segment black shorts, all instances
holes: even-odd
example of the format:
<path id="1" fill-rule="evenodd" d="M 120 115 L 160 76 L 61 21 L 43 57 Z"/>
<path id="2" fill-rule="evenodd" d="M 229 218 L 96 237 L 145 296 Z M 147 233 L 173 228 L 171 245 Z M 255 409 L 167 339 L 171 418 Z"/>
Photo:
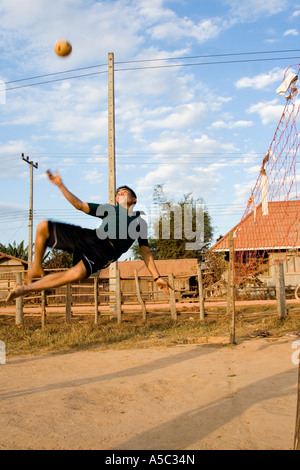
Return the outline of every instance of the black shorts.
<path id="1" fill-rule="evenodd" d="M 117 257 L 115 250 L 107 239 L 101 240 L 98 238 L 95 230 L 83 228 L 79 226 L 57 222 L 49 221 L 48 222 L 50 236 L 47 242 L 47 246 L 55 249 L 67 251 L 69 253 L 73 254 L 73 265 L 75 265 L 82 259 L 87 271 L 87 277 L 109 266 L 112 262 L 116 261 Z"/>

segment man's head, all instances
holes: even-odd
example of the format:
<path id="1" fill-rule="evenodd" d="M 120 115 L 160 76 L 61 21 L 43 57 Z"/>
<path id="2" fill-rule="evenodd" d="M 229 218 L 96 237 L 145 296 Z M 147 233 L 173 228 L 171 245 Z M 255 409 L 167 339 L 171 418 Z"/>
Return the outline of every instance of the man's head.
<path id="1" fill-rule="evenodd" d="M 125 206 L 125 204 L 127 208 L 135 205 L 137 201 L 137 197 L 135 192 L 129 187 L 125 185 L 123 185 L 118 188 L 116 192 L 116 202 L 121 206 Z"/>

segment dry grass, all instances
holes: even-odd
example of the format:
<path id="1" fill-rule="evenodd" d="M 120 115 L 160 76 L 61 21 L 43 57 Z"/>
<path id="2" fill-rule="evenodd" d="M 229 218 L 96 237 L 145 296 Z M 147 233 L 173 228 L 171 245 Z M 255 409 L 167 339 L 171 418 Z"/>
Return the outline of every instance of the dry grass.
<path id="1" fill-rule="evenodd" d="M 25 317 L 24 327 L 16 328 L 13 317 L 0 316 L 0 340 L 5 342 L 8 356 L 25 355 L 37 355 L 67 352 L 92 348 L 108 349 L 112 348 L 127 349 L 153 347 L 171 347 L 178 344 L 195 343 L 211 343 L 228 344 L 229 338 L 229 320 L 222 309 L 217 309 L 210 313 L 204 322 L 199 322 L 197 313 L 183 313 L 178 316 L 178 320 L 175 324 L 170 318 L 170 315 L 153 313 L 149 315 L 147 322 L 143 323 L 137 314 L 124 314 L 122 324 L 118 325 L 116 321 L 108 316 L 100 316 L 98 324 L 94 325 L 92 316 L 77 316 L 73 318 L 70 324 L 66 324 L 62 317 L 48 315 L 47 324 L 42 330 L 39 317 Z M 298 310 L 294 310 L 286 319 L 282 320 L 271 314 L 275 309 L 266 308 L 257 315 L 257 308 L 240 309 L 236 325 L 236 337 L 240 340 L 266 334 L 274 339 L 293 332 L 300 332 L 300 313 L 298 305 Z"/>

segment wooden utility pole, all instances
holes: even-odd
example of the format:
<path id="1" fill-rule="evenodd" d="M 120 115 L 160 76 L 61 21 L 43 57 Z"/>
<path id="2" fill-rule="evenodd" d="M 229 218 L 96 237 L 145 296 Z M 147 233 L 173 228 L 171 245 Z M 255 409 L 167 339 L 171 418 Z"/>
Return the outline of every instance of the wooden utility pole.
<path id="1" fill-rule="evenodd" d="M 98 310 L 99 297 L 98 292 L 98 287 L 99 273 L 96 273 L 94 276 L 94 296 L 95 314 L 95 324 L 99 323 L 98 322 L 99 311 Z"/>
<path id="2" fill-rule="evenodd" d="M 199 264 L 198 262 L 197 267 L 198 282 L 199 298 L 199 305 L 200 321 L 204 321 L 205 319 L 205 309 L 204 305 L 205 299 L 203 284 L 203 276 L 201 266 L 200 262 Z"/>
<path id="3" fill-rule="evenodd" d="M 296 424 L 295 434 L 294 445 L 294 450 L 300 450 L 300 365 L 299 363 L 298 376 L 298 388 L 297 405 Z"/>
<path id="4" fill-rule="evenodd" d="M 41 293 L 41 305 L 42 309 L 41 320 L 41 325 L 43 329 L 46 325 L 46 302 L 47 304 L 46 293 L 44 289 Z"/>
<path id="5" fill-rule="evenodd" d="M 66 302 L 65 313 L 65 317 L 66 323 L 70 323 L 71 322 L 72 314 L 72 290 L 71 285 L 69 282 L 66 286 Z"/>
<path id="6" fill-rule="evenodd" d="M 175 286 L 175 281 L 173 273 L 171 273 L 168 275 L 168 279 L 170 286 L 173 288 L 171 289 L 170 290 L 170 305 L 171 319 L 175 321 L 177 321 L 177 310 L 176 305 Z"/>
<path id="7" fill-rule="evenodd" d="M 114 81 L 114 54 L 109 52 L 108 57 L 108 182 L 109 204 L 114 205 L 115 207 L 116 179 L 116 170 L 115 147 L 115 104 Z M 109 288 L 110 292 L 116 292 L 116 288 L 117 262 L 110 264 L 109 271 Z M 116 298 L 111 296 L 110 299 L 115 305 L 111 305 L 110 310 L 116 311 Z"/>
<path id="8" fill-rule="evenodd" d="M 116 304 L 117 320 L 118 324 L 121 324 L 122 320 L 122 300 L 121 283 L 120 272 L 118 268 L 116 270 Z"/>
<path id="9" fill-rule="evenodd" d="M 139 281 L 138 272 L 138 270 L 135 270 L 134 275 L 135 273 L 135 281 L 137 297 L 139 302 L 141 306 L 142 312 L 142 318 L 145 323 L 147 319 L 147 314 L 146 307 L 145 303 L 142 297 Z"/>
<path id="10" fill-rule="evenodd" d="M 234 256 L 234 239 L 235 235 L 232 231 L 229 235 L 229 261 L 228 284 L 228 288 L 230 316 L 230 344 L 236 344 L 236 333 L 235 329 L 236 323 L 235 296 L 235 288 L 234 281 L 235 277 Z"/>
<path id="11" fill-rule="evenodd" d="M 108 161 L 109 193 L 109 203 L 115 205 L 116 180 L 116 173 L 115 150 L 115 105 L 114 82 L 114 54 L 109 52 L 108 59 L 108 155 L 109 163 Z"/>
<path id="12" fill-rule="evenodd" d="M 276 265 L 276 289 L 277 309 L 278 317 L 282 319 L 286 317 L 287 314 L 286 303 L 285 283 L 284 268 L 283 263 L 281 263 Z"/>
<path id="13" fill-rule="evenodd" d="M 24 322 L 23 305 L 23 297 L 19 297 L 17 298 L 16 299 L 16 326 L 23 326 Z M 18 285 L 22 285 L 22 273 L 17 273 L 16 276 L 16 284 Z"/>
<path id="14" fill-rule="evenodd" d="M 38 168 L 38 163 L 34 164 L 33 161 L 30 161 L 28 155 L 25 159 L 24 154 L 22 154 L 22 160 L 23 160 L 30 165 L 30 187 L 29 208 L 29 235 L 28 262 L 28 267 L 30 268 L 32 263 L 33 245 L 33 168 Z"/>

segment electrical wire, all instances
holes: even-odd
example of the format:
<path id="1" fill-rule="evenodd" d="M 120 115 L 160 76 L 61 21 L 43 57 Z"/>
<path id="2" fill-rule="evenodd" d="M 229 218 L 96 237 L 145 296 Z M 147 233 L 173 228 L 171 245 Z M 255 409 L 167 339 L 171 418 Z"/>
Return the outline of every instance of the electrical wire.
<path id="1" fill-rule="evenodd" d="M 83 220 L 87 221 L 86 215 L 74 210 L 64 209 L 43 209 L 41 210 L 34 210 L 33 216 L 35 220 L 36 219 L 41 220 L 47 218 L 52 219 L 53 217 L 63 219 L 69 219 Z M 204 210 L 211 215 L 227 215 L 230 208 L 230 214 L 235 214 L 243 212 L 244 208 L 244 205 L 238 204 L 230 204 L 230 206 L 223 204 L 210 205 L 208 206 L 205 204 Z M 28 221 L 28 211 L 24 211 L 24 214 L 18 216 L 14 213 L 15 214 L 0 214 L 0 224 L 14 223 L 20 221 L 22 225 L 17 229 L 20 230 Z M 160 215 L 160 210 L 155 208 L 155 205 L 150 207 L 146 207 L 146 215 L 156 216 Z M 142 210 L 145 210 L 144 205 Z"/>
<path id="2" fill-rule="evenodd" d="M 300 49 L 290 49 L 286 50 L 266 51 L 259 51 L 243 52 L 235 53 L 213 54 L 190 56 L 170 57 L 162 58 L 146 59 L 142 59 L 123 61 L 115 61 L 115 65 L 121 65 L 135 63 L 157 62 L 161 61 L 184 60 L 207 58 L 224 57 L 248 55 L 259 55 L 266 54 L 283 53 L 287 53 L 300 52 Z M 107 63 L 103 63 L 105 64 L 100 64 L 77 68 L 58 72 L 54 72 L 20 79 L 13 80 L 5 82 L 5 85 L 41 78 L 44 78 L 56 75 L 68 73 L 72 73 L 78 71 L 88 70 L 94 68 L 107 67 Z"/>
<path id="3" fill-rule="evenodd" d="M 164 65 L 122 68 L 120 69 L 115 68 L 115 72 L 156 69 L 180 67 L 197 66 L 220 65 L 239 63 L 270 61 L 292 60 L 299 59 L 299 56 L 295 56 L 291 57 L 280 57 L 233 60 L 207 62 L 172 64 L 168 64 Z M 300 52 L 297 48 L 292 50 L 272 51 L 251 52 L 220 54 L 172 58 L 143 59 L 118 62 L 115 62 L 116 65 L 122 65 L 134 63 L 140 63 L 160 61 L 181 60 L 205 58 L 224 57 L 248 55 L 253 55 L 281 53 L 285 53 Z M 107 73 L 107 69 L 106 71 L 102 71 L 67 77 L 57 79 L 11 87 L 6 87 L 5 90 L 8 91 L 28 87 L 68 80 L 92 76 Z M 3 84 L 6 85 L 40 78 L 44 78 L 60 74 L 71 73 L 75 71 L 79 71 L 88 70 L 92 68 L 100 68 L 108 64 L 101 64 L 74 69 L 67 71 L 57 72 L 21 79 L 8 81 Z"/>

